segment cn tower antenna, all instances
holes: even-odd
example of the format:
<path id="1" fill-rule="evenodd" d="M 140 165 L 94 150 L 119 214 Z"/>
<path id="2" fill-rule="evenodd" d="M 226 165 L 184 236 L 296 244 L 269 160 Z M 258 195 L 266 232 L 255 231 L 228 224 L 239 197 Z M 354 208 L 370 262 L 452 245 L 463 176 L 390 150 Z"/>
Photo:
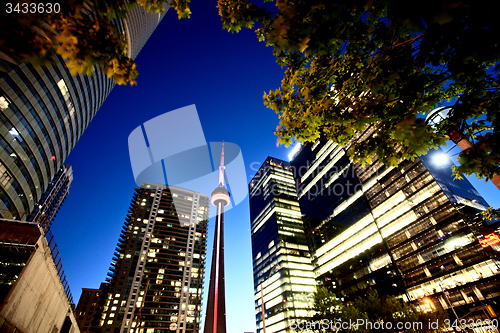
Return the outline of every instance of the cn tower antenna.
<path id="1" fill-rule="evenodd" d="M 220 187 L 224 187 L 224 168 L 225 170 L 224 161 L 224 141 L 222 144 L 221 160 L 219 168 L 219 185 Z"/>

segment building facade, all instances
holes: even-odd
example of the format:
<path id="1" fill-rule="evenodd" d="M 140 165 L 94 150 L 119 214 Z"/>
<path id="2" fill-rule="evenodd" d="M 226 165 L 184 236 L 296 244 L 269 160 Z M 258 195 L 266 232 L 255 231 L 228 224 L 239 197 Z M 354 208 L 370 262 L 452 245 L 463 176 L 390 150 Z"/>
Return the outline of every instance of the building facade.
<path id="1" fill-rule="evenodd" d="M 27 220 L 41 225 L 45 230 L 49 230 L 52 223 L 67 195 L 73 179 L 73 173 L 71 165 L 63 165 L 50 183 L 46 191 L 42 195 L 31 214 L 28 216 Z"/>
<path id="2" fill-rule="evenodd" d="M 55 65 L 45 66 L 37 70 L 30 64 L 21 63 L 17 66 L 0 59 L 1 67 L 5 72 L 0 72 L 0 212 L 4 217 L 8 211 L 12 212 L 13 218 L 22 219 L 24 213 L 32 212 L 36 203 L 47 189 L 72 149 L 115 85 L 112 81 L 97 68 L 92 76 L 80 75 L 72 76 L 61 58 L 55 58 Z M 129 13 L 126 19 L 117 22 L 119 28 L 127 37 L 129 57 L 135 58 L 165 14 L 148 13 L 140 6 L 135 6 L 134 10 Z"/>
<path id="3" fill-rule="evenodd" d="M 12 220 L 0 219 L 0 332 L 51 332 L 80 333 L 75 317 L 73 300 L 64 273 L 59 255 L 53 237 L 45 237 L 43 229 L 37 224 Z"/>
<path id="4" fill-rule="evenodd" d="M 106 283 L 101 283 L 100 289 L 82 288 L 82 293 L 75 314 L 78 320 L 78 324 L 82 332 L 98 332 L 100 328 L 99 327 L 100 321 L 106 305 L 107 299 L 106 297 L 102 297 L 102 295 L 107 293 L 108 288 Z"/>
<path id="5" fill-rule="evenodd" d="M 199 331 L 201 310 L 205 263 L 209 200 L 206 195 L 178 188 L 144 183 L 134 194 L 127 217 L 122 230 L 106 281 L 99 290 L 94 290 L 92 303 L 87 299 L 90 289 L 85 289 L 77 306 L 77 319 L 82 331 L 146 333 L 171 332 L 183 333 Z"/>
<path id="6" fill-rule="evenodd" d="M 291 167 L 289 163 L 272 157 L 268 157 L 249 184 L 251 228 L 254 281 L 256 324 L 258 333 L 264 332 L 291 332 L 293 323 L 311 315 L 309 308 L 312 304 L 315 282 L 311 258 L 305 235 Z"/>
<path id="7" fill-rule="evenodd" d="M 388 294 L 397 295 L 424 310 L 441 309 L 449 310 L 450 318 L 466 316 L 485 319 L 485 315 L 481 310 L 468 314 L 470 309 L 482 305 L 489 305 L 498 310 L 500 291 L 498 254 L 482 247 L 480 241 L 483 237 L 480 231 L 483 222 L 478 213 L 489 206 L 466 179 L 452 180 L 451 161 L 439 165 L 436 158 L 443 152 L 435 150 L 413 161 L 404 161 L 397 168 L 385 166 L 375 158 L 371 164 L 364 167 L 348 158 L 345 149 L 327 140 L 319 140 L 314 143 L 306 143 L 292 160 L 292 164 L 308 243 L 313 255 L 312 260 L 317 281 L 344 299 L 351 299 L 366 292 L 368 288 L 376 289 L 381 295 Z"/>

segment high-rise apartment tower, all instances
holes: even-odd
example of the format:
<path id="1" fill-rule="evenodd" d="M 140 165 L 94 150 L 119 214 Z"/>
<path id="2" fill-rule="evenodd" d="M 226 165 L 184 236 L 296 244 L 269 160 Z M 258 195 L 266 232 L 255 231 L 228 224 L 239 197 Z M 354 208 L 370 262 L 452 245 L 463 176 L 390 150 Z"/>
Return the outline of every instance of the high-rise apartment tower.
<path id="1" fill-rule="evenodd" d="M 106 284 L 102 284 L 99 290 L 84 289 L 77 307 L 77 319 L 83 332 L 93 329 L 100 332 L 125 333 L 156 333 L 160 332 L 193 333 L 199 332 L 204 275 L 209 202 L 209 196 L 179 188 L 143 183 L 140 189 L 136 189 L 111 265 Z"/>

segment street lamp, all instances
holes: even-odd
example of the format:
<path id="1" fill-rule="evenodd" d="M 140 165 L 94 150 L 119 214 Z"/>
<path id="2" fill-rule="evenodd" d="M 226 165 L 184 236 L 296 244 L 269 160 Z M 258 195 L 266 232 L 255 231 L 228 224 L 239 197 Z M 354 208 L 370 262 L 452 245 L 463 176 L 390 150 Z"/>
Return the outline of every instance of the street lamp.
<path id="1" fill-rule="evenodd" d="M 269 279 L 274 269 L 280 269 L 278 262 L 270 271 L 267 281 L 264 286 L 264 282 L 261 283 L 261 309 L 262 315 L 263 329 L 263 333 L 266 333 L 265 318 L 265 308 L 263 296 L 263 290 L 269 283 Z"/>
<path id="2" fill-rule="evenodd" d="M 473 145 L 465 135 L 463 134 L 464 130 L 465 121 L 461 119 L 460 123 L 455 126 L 447 126 L 443 128 L 446 130 L 446 137 L 458 146 L 464 151 L 473 147 Z M 430 126 L 435 129 L 436 129 L 441 122 L 450 117 L 450 113 L 454 112 L 453 111 L 453 107 L 447 106 L 438 108 L 431 111 L 427 116 L 425 122 Z M 496 174 L 490 179 L 492 182 L 499 190 L 500 188 L 500 175 Z"/>

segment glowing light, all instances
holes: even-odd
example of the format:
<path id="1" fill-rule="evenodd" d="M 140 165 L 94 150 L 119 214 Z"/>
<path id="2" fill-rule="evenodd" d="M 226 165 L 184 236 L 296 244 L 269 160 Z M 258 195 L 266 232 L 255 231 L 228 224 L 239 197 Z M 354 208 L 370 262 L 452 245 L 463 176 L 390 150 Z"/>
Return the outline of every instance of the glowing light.
<path id="1" fill-rule="evenodd" d="M 447 154 L 443 152 L 439 153 L 437 153 L 433 158 L 433 160 L 436 165 L 440 165 L 443 166 L 450 163 L 450 162 L 449 158 Z"/>
<path id="2" fill-rule="evenodd" d="M 479 240 L 480 243 L 483 248 L 500 243 L 500 237 L 498 234 L 492 233 L 485 236 L 484 237 L 484 238 Z"/>
<path id="3" fill-rule="evenodd" d="M 224 201 L 224 206 L 226 206 L 229 204 L 230 200 L 228 195 L 223 193 L 218 193 L 214 195 L 213 195 L 211 199 L 211 203 L 215 206 L 217 201 L 220 200 Z"/>
<path id="4" fill-rule="evenodd" d="M 300 142 L 299 144 L 298 142 L 293 148 L 291 152 L 288 154 L 288 158 L 290 162 L 294 157 L 295 157 L 296 153 L 300 150 L 301 146 Z"/>
<path id="5" fill-rule="evenodd" d="M 0 99 L 0 110 L 2 110 L 2 111 L 8 108 L 10 103 L 9 103 L 5 97 L 1 96 Z"/>

